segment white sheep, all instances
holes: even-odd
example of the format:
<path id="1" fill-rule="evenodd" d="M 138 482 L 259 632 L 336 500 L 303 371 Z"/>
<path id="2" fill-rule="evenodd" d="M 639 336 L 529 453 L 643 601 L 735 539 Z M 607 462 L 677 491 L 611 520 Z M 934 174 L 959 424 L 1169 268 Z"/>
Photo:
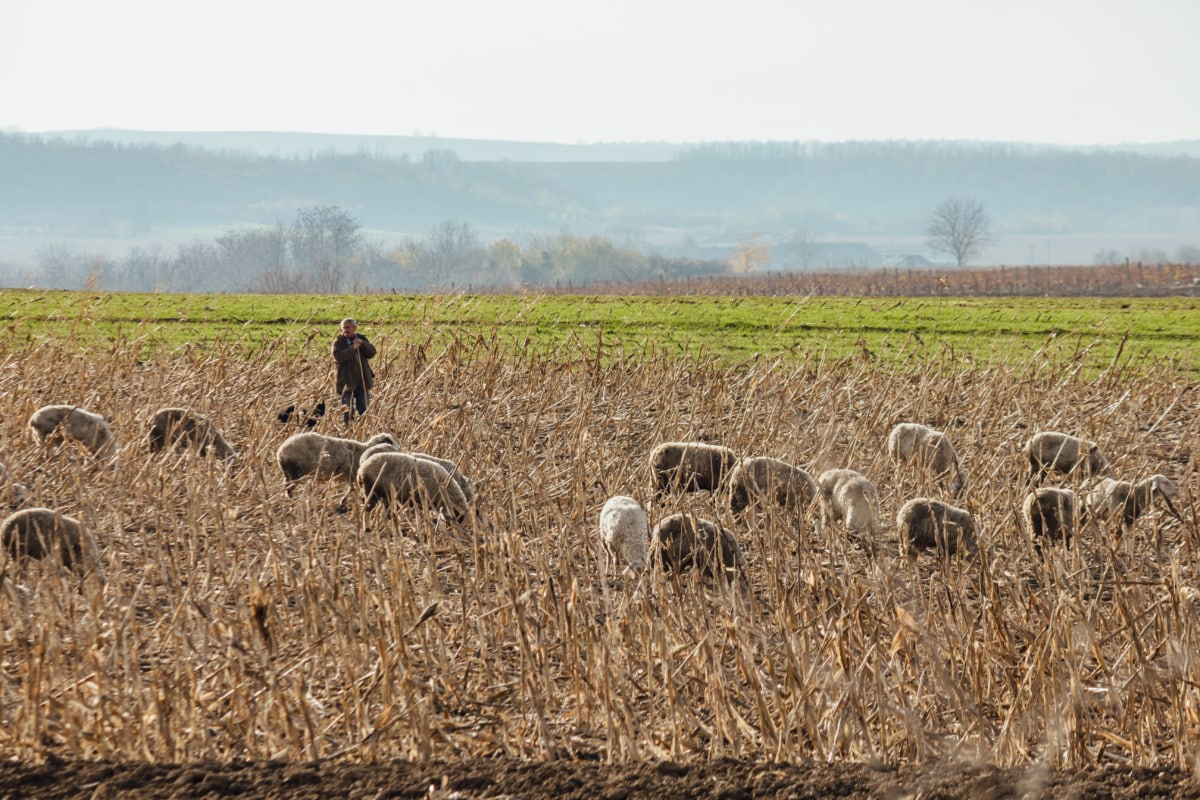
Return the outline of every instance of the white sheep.
<path id="1" fill-rule="evenodd" d="M 728 472 L 736 465 L 737 458 L 733 451 L 727 447 L 701 442 L 668 442 L 657 445 L 651 452 L 648 461 L 652 476 L 651 490 L 657 498 L 674 488 L 683 491 L 715 491 L 722 487 Z"/>
<path id="2" fill-rule="evenodd" d="M 475 493 L 474 486 L 454 461 L 415 451 L 404 451 L 389 435 L 383 434 L 372 438 L 367 442 L 376 441 L 378 442 L 369 446 L 361 455 L 359 463 L 379 452 L 406 452 L 414 457 L 434 462 L 448 471 L 451 477 L 458 485 L 469 506 L 474 503 Z M 387 440 L 379 440 L 382 435 Z"/>
<path id="3" fill-rule="evenodd" d="M 5 551 L 15 559 L 42 559 L 52 556 L 62 564 L 85 575 L 89 566 L 102 580 L 104 575 L 96 545 L 78 520 L 62 514 L 57 510 L 41 507 L 34 507 L 16 511 L 0 522 L 0 543 Z"/>
<path id="4" fill-rule="evenodd" d="M 735 513 L 741 512 L 751 504 L 765 500 L 797 513 L 803 513 L 815 499 L 817 491 L 816 483 L 807 471 L 777 458 L 765 456 L 743 458 L 736 463 L 729 475 L 730 509 Z"/>
<path id="5" fill-rule="evenodd" d="M 364 453 L 369 449 L 378 446 L 390 449 L 398 449 L 398 443 L 389 433 L 379 433 L 364 441 L 335 437 L 313 432 L 303 432 L 289 437 L 276 450 L 276 460 L 284 474 L 289 496 L 295 482 L 306 475 L 313 474 L 317 479 L 338 478 L 350 484 L 354 482 Z"/>
<path id="6" fill-rule="evenodd" d="M 959 460 L 958 454 L 948 436 L 943 432 L 918 423 L 899 423 L 892 428 L 887 441 L 887 453 L 895 462 L 904 463 L 915 460 L 924 469 L 929 470 L 935 480 L 940 480 L 953 476 L 947 490 L 956 497 L 966 484 L 967 476 Z"/>
<path id="7" fill-rule="evenodd" d="M 1031 470 L 1031 479 L 1036 482 L 1050 472 L 1055 471 L 1070 475 L 1078 468 L 1084 476 L 1108 474 L 1109 464 L 1098 444 L 1061 432 L 1046 431 L 1037 433 L 1026 442 L 1024 451 L 1029 461 Z"/>
<path id="8" fill-rule="evenodd" d="M 1079 529 L 1083 521 L 1077 511 L 1076 494 L 1070 489 L 1054 487 L 1040 487 L 1029 493 L 1023 501 L 1021 514 L 1025 529 L 1036 542 L 1044 538 L 1053 541 L 1061 541 L 1069 545 L 1072 537 Z"/>
<path id="9" fill-rule="evenodd" d="M 1168 500 L 1178 495 L 1179 491 L 1175 484 L 1166 476 L 1161 474 L 1154 474 L 1136 483 L 1106 477 L 1100 480 L 1096 485 L 1085 497 L 1085 508 L 1090 516 L 1103 519 L 1108 518 L 1119 512 L 1124 527 L 1131 527 L 1137 518 L 1152 506 L 1154 495 L 1161 495 Z"/>
<path id="10" fill-rule="evenodd" d="M 649 529 L 648 519 L 645 511 L 636 499 L 628 496 L 618 495 L 609 498 L 601 509 L 599 520 L 599 528 L 606 555 L 606 562 L 615 567 L 618 561 L 623 561 L 636 572 L 644 571 L 647 560 Z"/>
<path id="11" fill-rule="evenodd" d="M 973 517 L 969 511 L 932 498 L 918 497 L 904 503 L 897 515 L 897 528 L 902 546 L 913 552 L 925 549 L 933 549 L 945 555 L 957 554 L 960 543 L 970 553 L 978 552 L 977 530 Z"/>
<path id="12" fill-rule="evenodd" d="M 378 452 L 361 462 L 356 476 L 365 498 L 368 512 L 381 500 L 387 508 L 397 504 L 439 510 L 459 523 L 469 516 L 469 505 L 462 491 L 449 472 L 438 463 L 402 452 Z"/>
<path id="13" fill-rule="evenodd" d="M 101 457 L 108 457 L 112 455 L 116 446 L 115 438 L 107 421 L 101 416 L 85 409 L 70 405 L 57 404 L 44 406 L 33 413 L 28 422 L 28 427 L 36 438 L 42 442 L 52 441 L 51 436 L 55 434 L 78 441 L 92 454 Z"/>
<path id="14" fill-rule="evenodd" d="M 740 547 L 733 534 L 715 522 L 686 513 L 675 513 L 661 520 L 654 526 L 651 536 L 651 549 L 665 570 L 678 573 L 690 569 L 719 580 L 728 581 L 735 578 L 744 586 L 748 585 L 745 573 L 746 563 Z"/>
<path id="15" fill-rule="evenodd" d="M 180 449 L 190 446 L 195 447 L 202 456 L 211 451 L 220 459 L 229 459 L 235 457 L 236 453 L 210 418 L 189 409 L 172 407 L 160 409 L 155 413 L 151 421 L 147 437 L 150 451 L 155 454 L 169 447 Z"/>
<path id="16" fill-rule="evenodd" d="M 873 483 L 860 473 L 847 469 L 831 469 L 821 473 L 817 480 L 825 523 L 832 525 L 841 519 L 849 533 L 856 534 L 865 534 L 873 539 L 878 531 L 880 515 L 877 490 Z"/>
<path id="17" fill-rule="evenodd" d="M 433 462 L 444 468 L 459 487 L 468 505 L 474 505 L 475 491 L 472 483 L 458 466 L 456 462 L 421 452 L 408 451 L 410 455 Z"/>

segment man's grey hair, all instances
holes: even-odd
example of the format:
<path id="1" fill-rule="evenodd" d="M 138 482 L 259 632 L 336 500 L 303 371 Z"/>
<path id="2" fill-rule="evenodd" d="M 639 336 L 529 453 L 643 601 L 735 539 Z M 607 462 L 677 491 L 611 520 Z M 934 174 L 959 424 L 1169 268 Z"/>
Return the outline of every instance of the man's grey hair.
<path id="1" fill-rule="evenodd" d="M 344 326 L 348 324 L 357 328 L 357 324 L 355 320 L 351 318 L 346 318 L 342 320 L 341 325 Z"/>

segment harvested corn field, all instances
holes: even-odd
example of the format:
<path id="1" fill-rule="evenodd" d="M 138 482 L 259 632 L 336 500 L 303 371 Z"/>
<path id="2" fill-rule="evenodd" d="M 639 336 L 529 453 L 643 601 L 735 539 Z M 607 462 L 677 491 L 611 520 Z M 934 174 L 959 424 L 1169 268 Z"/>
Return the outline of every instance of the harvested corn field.
<path id="1" fill-rule="evenodd" d="M 356 770 L 398 759 L 426 764 L 576 762 L 581 770 L 719 770 L 763 776 L 744 764 L 835 762 L 854 775 L 935 775 L 947 762 L 973 764 L 971 775 L 1043 775 L 1036 770 L 1190 768 L 1200 753 L 1200 538 L 1193 502 L 1198 397 L 1190 374 L 1166 364 L 1081 365 L 1078 352 L 984 369 L 909 367 L 869 357 L 764 359 L 732 365 L 673 356 L 597 356 L 594 348 L 510 352 L 481 337 L 455 339 L 442 348 L 392 343 L 367 415 L 347 425 L 333 412 L 316 421 L 317 432 L 361 439 L 389 431 L 404 448 L 453 460 L 476 487 L 471 514 L 461 523 L 413 506 L 368 511 L 344 482 L 303 479 L 289 498 L 274 452 L 301 424 L 278 419 L 285 407 L 335 403 L 328 355 L 319 341 L 308 354 L 246 360 L 203 348 L 147 359 L 118 346 L 102 352 L 56 342 L 2 352 L 0 458 L 23 491 L 9 505 L 51 507 L 83 523 L 99 550 L 104 579 L 47 561 L 6 558 L 0 602 L 0 751 L 7 761 L 214 764 L 323 761 L 321 769 Z M 872 540 L 768 505 L 734 513 L 723 490 L 653 494 L 647 456 L 664 441 L 704 441 L 798 465 L 814 475 L 836 466 L 859 470 L 877 486 L 884 525 Z M 1132 480 L 1163 472 L 1181 488 L 1173 504 L 1156 506 L 1130 527 L 1086 524 L 1069 546 L 1035 541 L 1018 523 L 1029 472 L 1021 447 L 1038 430 L 1062 430 L 1103 444 L 1114 476 Z M 606 570 L 597 517 L 606 499 L 620 493 L 640 499 L 653 522 L 681 510 L 715 521 L 733 533 L 745 558 L 745 584 L 716 582 L 691 572 Z M 946 497 L 943 485 L 888 460 L 885 442 L 894 423 L 926 423 L 951 437 L 969 479 L 955 503 L 972 510 L 980 551 L 949 558 L 900 550 L 895 513 L 912 496 Z M 99 458 L 73 442 L 35 442 L 24 426 L 34 410 L 56 402 L 103 414 L 117 442 L 113 458 Z M 150 453 L 146 437 L 151 418 L 160 407 L 189 408 L 212 419 L 238 455 L 226 460 L 187 450 Z M 894 784 L 863 777 L 864 792 Z M 1062 485 L 1083 489 L 1084 476 L 1067 476 Z"/>

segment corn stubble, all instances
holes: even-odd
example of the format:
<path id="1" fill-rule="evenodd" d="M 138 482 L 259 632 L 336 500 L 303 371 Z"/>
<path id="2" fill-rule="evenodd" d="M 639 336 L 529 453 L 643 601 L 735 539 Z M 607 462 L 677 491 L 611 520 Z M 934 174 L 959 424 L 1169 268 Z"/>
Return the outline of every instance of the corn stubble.
<path id="1" fill-rule="evenodd" d="M 3 462 L 27 488 L 27 504 L 53 506 L 85 523 L 101 549 L 107 583 L 46 564 L 7 564 L 0 594 L 0 752 L 7 758 L 69 757 L 183 762 L 204 759 L 412 759 L 506 755 L 530 758 L 850 760 L 921 761 L 946 758 L 1055 765 L 1194 763 L 1200 752 L 1200 538 L 1191 497 L 1198 403 L 1193 383 L 1173 370 L 1108 369 L 1091 379 L 1066 359 L 988 369 L 887 366 L 868 360 L 745 363 L 734 368 L 648 352 L 632 360 L 598 345 L 515 354 L 485 340 L 459 340 L 441 352 L 382 348 L 371 411 L 350 434 L 392 430 L 405 447 L 457 459 L 479 492 L 474 518 L 461 526 L 412 510 L 364 513 L 357 499 L 339 514 L 337 482 L 305 482 L 289 500 L 272 453 L 293 429 L 277 422 L 280 408 L 327 397 L 332 380 L 323 349 L 299 360 L 269 353 L 249 361 L 218 350 L 141 363 L 123 348 L 84 357 L 67 344 L 3 354 Z M 811 471 L 852 466 L 878 485 L 886 528 L 873 548 L 769 508 L 732 516 L 723 497 L 700 493 L 651 502 L 645 457 L 660 440 L 716 440 L 743 455 L 776 455 Z M 1101 442 L 1122 477 L 1167 471 L 1181 487 L 1181 521 L 1155 510 L 1121 537 L 1105 526 L 1088 530 L 1071 547 L 1036 547 L 1016 526 L 1026 473 L 1019 446 L 1036 429 L 1069 430 Z M 678 510 L 717 519 L 737 536 L 747 556 L 749 593 L 686 574 L 605 574 L 596 517 L 611 494 L 631 494 L 647 505 L 651 522 Z M 892 423 L 918 420 L 950 433 L 971 477 L 962 498 L 980 523 L 982 550 L 977 560 L 906 556 L 896 545 L 894 514 L 908 497 L 941 492 L 916 473 L 887 464 L 884 443 Z M 114 468 L 69 445 L 44 453 L 22 430 L 29 413 L 46 402 L 73 402 L 109 416 L 120 447 Z M 210 415 L 240 454 L 231 464 L 182 452 L 150 456 L 143 437 L 153 411 L 170 404 Z M 317 430 L 344 436 L 340 414 L 329 414 Z"/>

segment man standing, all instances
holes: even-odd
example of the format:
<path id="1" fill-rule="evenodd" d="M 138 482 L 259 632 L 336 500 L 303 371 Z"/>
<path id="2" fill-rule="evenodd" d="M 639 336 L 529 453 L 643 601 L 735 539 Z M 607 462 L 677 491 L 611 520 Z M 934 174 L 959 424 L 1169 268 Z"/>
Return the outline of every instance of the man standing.
<path id="1" fill-rule="evenodd" d="M 333 342 L 332 353 L 337 366 L 336 387 L 341 397 L 342 404 L 348 407 L 343 416 L 344 422 L 349 422 L 356 411 L 359 416 L 365 413 L 368 403 L 368 392 L 373 387 L 374 375 L 368 362 L 376 353 L 376 349 L 362 334 L 358 334 L 355 319 L 347 318 L 341 322 L 341 333 Z"/>

